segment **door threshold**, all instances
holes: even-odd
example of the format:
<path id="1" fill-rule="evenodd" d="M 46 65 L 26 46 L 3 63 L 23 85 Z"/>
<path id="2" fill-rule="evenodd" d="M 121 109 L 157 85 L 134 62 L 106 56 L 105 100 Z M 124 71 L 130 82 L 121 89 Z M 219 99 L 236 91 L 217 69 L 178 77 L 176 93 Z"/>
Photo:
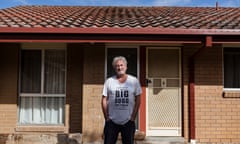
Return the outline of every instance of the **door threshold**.
<path id="1" fill-rule="evenodd" d="M 188 142 L 183 138 L 185 137 L 177 136 L 179 137 L 171 136 L 148 136 L 144 139 L 146 140 L 140 141 L 136 141 L 136 144 L 162 144 L 160 143 L 165 144 L 185 144 Z"/>

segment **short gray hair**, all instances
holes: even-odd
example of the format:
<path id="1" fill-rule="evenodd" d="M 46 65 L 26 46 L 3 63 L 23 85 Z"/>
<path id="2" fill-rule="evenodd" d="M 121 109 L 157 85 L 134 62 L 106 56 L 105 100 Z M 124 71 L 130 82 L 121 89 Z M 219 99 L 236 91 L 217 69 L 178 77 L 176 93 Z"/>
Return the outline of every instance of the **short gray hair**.
<path id="1" fill-rule="evenodd" d="M 116 62 L 120 60 L 124 62 L 127 67 L 127 61 L 125 57 L 121 56 L 117 56 L 113 59 L 112 66 L 115 67 Z"/>

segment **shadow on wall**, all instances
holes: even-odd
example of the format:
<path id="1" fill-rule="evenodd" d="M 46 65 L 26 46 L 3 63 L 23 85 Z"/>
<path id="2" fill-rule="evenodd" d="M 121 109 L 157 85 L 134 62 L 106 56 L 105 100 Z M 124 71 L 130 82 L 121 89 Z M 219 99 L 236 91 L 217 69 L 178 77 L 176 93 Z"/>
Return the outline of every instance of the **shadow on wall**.
<path id="1" fill-rule="evenodd" d="M 211 48 L 202 50 L 198 55 L 194 57 L 194 68 L 193 66 L 194 72 L 194 79 L 195 85 L 199 85 L 216 86 L 222 86 L 223 84 L 223 66 L 222 62 L 223 62 L 222 50 L 222 46 L 220 45 L 213 45 L 213 47 Z M 189 63 L 191 59 L 189 58 L 195 54 L 199 48 L 200 49 L 199 45 L 185 45 L 185 47 L 183 50 L 184 55 L 183 62 L 184 65 L 183 72 L 185 78 L 184 84 L 187 85 L 188 83 L 187 79 L 189 75 Z M 193 49 L 193 47 L 195 48 L 197 49 Z"/>
<path id="2" fill-rule="evenodd" d="M 0 43 L 1 52 L 0 53 L 0 68 L 1 66 L 0 75 L 0 104 L 15 104 L 17 103 L 17 99 L 18 77 L 19 51 L 20 45 L 16 43 L 17 44 L 5 43 Z"/>
<path id="3" fill-rule="evenodd" d="M 8 139 L 8 134 L 0 134 L 0 144 L 5 144 Z"/>

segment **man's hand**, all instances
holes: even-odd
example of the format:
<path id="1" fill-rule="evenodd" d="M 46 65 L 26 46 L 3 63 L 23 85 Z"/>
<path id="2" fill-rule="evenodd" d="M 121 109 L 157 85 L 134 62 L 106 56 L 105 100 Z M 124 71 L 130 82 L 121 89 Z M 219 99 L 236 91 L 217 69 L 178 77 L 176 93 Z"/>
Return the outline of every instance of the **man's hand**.
<path id="1" fill-rule="evenodd" d="M 102 110 L 104 115 L 105 121 L 109 121 L 110 119 L 109 118 L 108 109 L 107 100 L 107 96 L 102 96 L 102 102 L 101 100 Z"/>

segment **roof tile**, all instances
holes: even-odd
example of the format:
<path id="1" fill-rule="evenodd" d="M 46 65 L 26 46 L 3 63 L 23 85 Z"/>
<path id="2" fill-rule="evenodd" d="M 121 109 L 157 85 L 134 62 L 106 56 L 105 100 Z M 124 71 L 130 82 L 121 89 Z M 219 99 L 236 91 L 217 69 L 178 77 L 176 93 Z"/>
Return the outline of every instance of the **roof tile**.
<path id="1" fill-rule="evenodd" d="M 135 28 L 156 27 L 163 28 L 176 28 L 187 29 L 191 28 L 198 29 L 239 29 L 240 25 L 240 8 L 222 8 L 218 9 L 209 7 L 109 7 L 67 6 L 19 6 L 0 10 L 0 27 L 52 27 L 61 28 L 59 27 L 68 28 L 77 27 L 82 28 L 89 27 L 118 27 L 122 28 L 126 27 Z"/>

